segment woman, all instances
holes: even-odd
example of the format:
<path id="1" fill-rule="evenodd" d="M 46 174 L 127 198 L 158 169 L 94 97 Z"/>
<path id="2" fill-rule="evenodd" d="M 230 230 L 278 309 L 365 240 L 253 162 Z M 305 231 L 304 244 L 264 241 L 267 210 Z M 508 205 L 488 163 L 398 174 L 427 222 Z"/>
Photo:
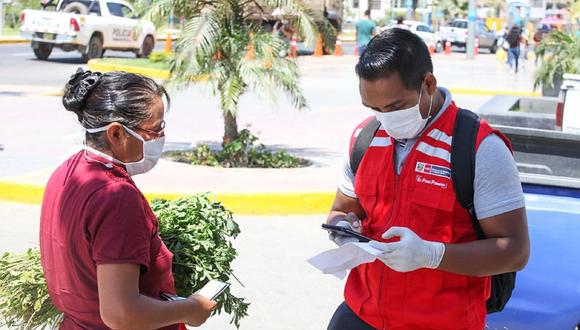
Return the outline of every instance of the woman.
<path id="1" fill-rule="evenodd" d="M 520 52 L 520 43 L 522 39 L 521 36 L 521 30 L 518 25 L 514 25 L 510 30 L 506 38 L 506 39 L 509 44 L 509 64 L 512 69 L 512 73 L 517 73 L 518 71 Z"/>
<path id="2" fill-rule="evenodd" d="M 178 329 L 183 322 L 197 327 L 206 320 L 215 306 L 215 302 L 194 294 L 185 300 L 168 302 L 159 298 L 161 292 L 175 294 L 172 270 L 172 255 L 159 237 L 157 220 L 146 200 L 130 176 L 148 172 L 157 163 L 164 144 L 164 95 L 169 105 L 169 98 L 165 90 L 151 79 L 138 75 L 122 72 L 98 73 L 79 69 L 66 84 L 63 99 L 64 107 L 75 114 L 86 131 L 85 148 L 68 159 L 53 173 L 46 187 L 41 214 L 40 244 L 43 268 L 53 304 L 65 314 L 60 329 L 106 329 L 110 328 L 153 329 Z"/>

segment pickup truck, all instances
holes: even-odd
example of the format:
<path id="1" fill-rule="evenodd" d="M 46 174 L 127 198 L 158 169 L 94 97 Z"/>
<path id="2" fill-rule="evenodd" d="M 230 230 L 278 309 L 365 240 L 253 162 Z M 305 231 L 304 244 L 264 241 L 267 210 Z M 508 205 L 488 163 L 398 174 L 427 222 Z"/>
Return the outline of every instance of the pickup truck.
<path id="1" fill-rule="evenodd" d="M 444 44 L 448 41 L 455 46 L 465 48 L 468 34 L 468 20 L 462 19 L 456 19 L 448 26 L 441 26 L 439 32 Z M 482 21 L 477 21 L 475 25 L 475 36 L 479 42 L 479 48 L 483 48 L 488 49 L 493 55 L 497 50 L 497 37 L 494 31 L 489 29 Z"/>
<path id="2" fill-rule="evenodd" d="M 24 10 L 21 14 L 21 36 L 31 41 L 31 46 L 37 58 L 41 60 L 47 60 L 55 46 L 67 52 L 76 50 L 80 52 L 85 61 L 101 57 L 107 49 L 133 52 L 139 57 L 147 57 L 155 47 L 155 26 L 151 22 L 140 19 L 129 3 L 118 0 L 59 0 L 54 10 L 48 10 L 49 6 L 42 10 Z"/>
<path id="3" fill-rule="evenodd" d="M 580 134 L 573 134 L 555 130 L 494 125 L 510 138 L 518 167 L 526 200 L 526 206 L 531 245 L 531 252 L 528 265 L 522 271 L 517 273 L 516 284 L 512 297 L 502 312 L 488 315 L 485 330 L 580 330 L 580 176 Z"/>

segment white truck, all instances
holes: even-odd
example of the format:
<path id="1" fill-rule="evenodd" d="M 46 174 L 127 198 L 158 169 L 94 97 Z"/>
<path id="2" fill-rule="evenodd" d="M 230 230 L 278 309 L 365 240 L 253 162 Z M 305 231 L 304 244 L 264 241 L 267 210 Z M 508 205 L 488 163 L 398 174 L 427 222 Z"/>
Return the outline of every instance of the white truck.
<path id="1" fill-rule="evenodd" d="M 44 10 L 24 10 L 21 15 L 21 36 L 31 41 L 31 45 L 37 58 L 41 60 L 47 60 L 55 46 L 65 51 L 79 50 L 85 61 L 96 58 L 100 58 L 106 50 L 129 51 L 133 52 L 139 57 L 148 57 L 155 45 L 155 27 L 152 22 L 140 19 L 133 9 L 131 5 L 121 0 L 59 0 L 54 10 L 49 10 L 51 1 L 49 0 Z"/>
<path id="2" fill-rule="evenodd" d="M 448 40 L 452 45 L 464 48 L 466 47 L 468 32 L 468 20 L 464 19 L 456 19 L 448 26 L 441 26 L 439 31 L 444 45 Z M 489 49 L 490 53 L 495 54 L 498 47 L 495 31 L 491 30 L 481 21 L 476 21 L 475 26 L 475 36 L 479 42 L 479 47 Z"/>

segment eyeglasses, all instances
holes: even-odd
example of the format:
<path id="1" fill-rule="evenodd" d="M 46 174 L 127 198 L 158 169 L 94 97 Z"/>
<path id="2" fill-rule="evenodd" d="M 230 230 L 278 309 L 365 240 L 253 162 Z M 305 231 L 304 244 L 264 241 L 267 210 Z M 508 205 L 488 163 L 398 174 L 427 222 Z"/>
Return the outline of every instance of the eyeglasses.
<path id="1" fill-rule="evenodd" d="M 162 121 L 160 127 L 161 127 L 160 130 L 156 131 L 146 129 L 138 127 L 135 127 L 135 129 L 142 131 L 150 135 L 155 139 L 161 138 L 164 135 L 165 123 L 166 125 L 165 121 Z"/>

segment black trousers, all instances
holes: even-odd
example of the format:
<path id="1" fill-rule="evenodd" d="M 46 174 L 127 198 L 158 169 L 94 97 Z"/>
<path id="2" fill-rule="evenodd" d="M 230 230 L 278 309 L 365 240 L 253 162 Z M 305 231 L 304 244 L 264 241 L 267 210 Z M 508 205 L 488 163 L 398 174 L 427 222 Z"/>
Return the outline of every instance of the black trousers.
<path id="1" fill-rule="evenodd" d="M 377 330 L 370 326 L 363 321 L 349 308 L 344 301 L 336 310 L 328 326 L 327 330 Z"/>

